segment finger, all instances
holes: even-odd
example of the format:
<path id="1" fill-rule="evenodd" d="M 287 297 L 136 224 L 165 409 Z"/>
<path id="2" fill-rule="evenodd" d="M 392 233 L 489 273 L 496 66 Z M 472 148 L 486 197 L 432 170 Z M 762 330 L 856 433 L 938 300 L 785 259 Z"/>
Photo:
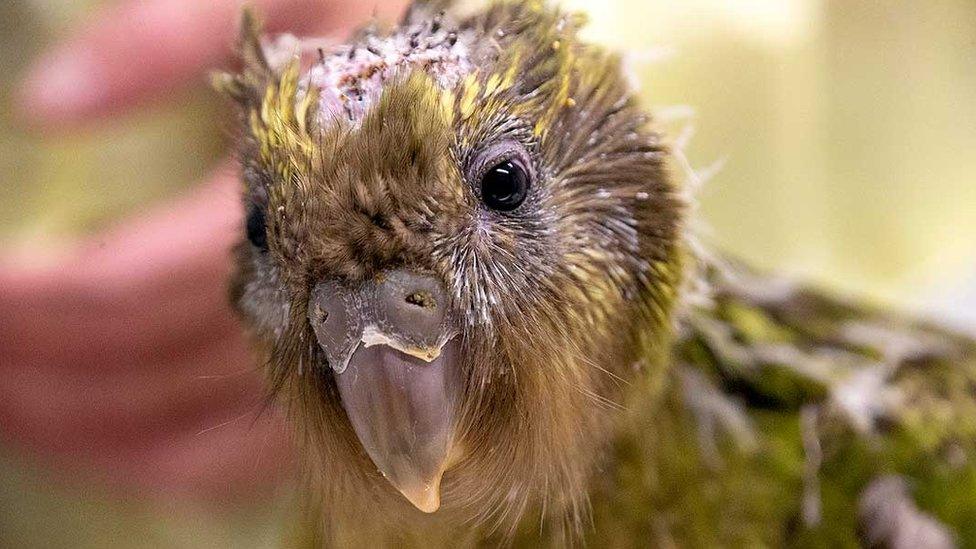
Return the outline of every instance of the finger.
<path id="1" fill-rule="evenodd" d="M 183 358 L 183 363 L 156 363 L 124 373 L 92 379 L 69 372 L 18 370 L 9 372 L 0 388 L 0 435 L 8 447 L 28 452 L 54 470 L 98 480 L 121 489 L 139 488 L 157 493 L 211 497 L 246 496 L 268 487 L 269 477 L 285 472 L 284 429 L 273 408 L 265 408 L 263 385 L 255 367 L 236 375 L 207 375 L 253 362 L 238 341 L 216 342 L 213 348 Z"/>
<path id="2" fill-rule="evenodd" d="M 252 358 L 237 337 L 213 342 L 210 348 L 196 350 L 176 360 L 133 365 L 129 370 L 96 377 L 65 368 L 60 371 L 25 368 L 12 369 L 4 374 L 4 383 L 0 388 L 0 432 L 7 439 L 41 454 L 91 459 L 111 458 L 117 454 L 141 451 L 152 439 L 169 438 L 185 431 L 203 432 L 233 418 L 227 411 L 245 408 L 255 412 L 261 409 L 264 397 L 261 380 Z M 231 367 L 242 369 L 239 375 L 213 375 L 217 371 Z"/>
<path id="3" fill-rule="evenodd" d="M 74 36 L 35 63 L 21 89 L 20 104 L 27 121 L 42 125 L 69 125 L 123 110 L 143 101 L 160 96 L 201 77 L 202 73 L 221 64 L 234 45 L 241 0 L 133 0 L 128 3 L 103 9 Z M 394 14 L 402 0 L 254 0 L 253 5 L 268 21 L 268 30 L 272 32 L 287 30 L 298 33 L 342 31 L 368 18 L 375 10 Z"/>
<path id="4" fill-rule="evenodd" d="M 224 290 L 231 268 L 230 248 L 240 233 L 240 208 L 233 171 L 223 171 L 214 182 L 184 198 L 165 204 L 139 217 L 132 218 L 78 246 L 73 256 L 41 269 L 17 269 L 9 259 L 0 262 L 0 316 L 9 320 L 0 324 L 0 371 L 7 367 L 58 368 L 67 363 L 77 370 L 106 371 L 158 360 L 239 331 Z"/>
<path id="5" fill-rule="evenodd" d="M 146 411 L 139 406 L 127 406 L 121 401 L 132 388 L 128 383 L 120 383 L 112 393 L 99 389 L 88 395 L 88 407 L 83 401 L 90 387 L 64 387 L 57 394 L 69 402 L 65 404 L 46 398 L 52 405 L 40 411 L 38 401 L 22 401 L 16 393 L 27 388 L 16 379 L 0 388 L 4 397 L 0 404 L 0 432 L 8 449 L 30 452 L 32 458 L 46 464 L 52 471 L 92 480 L 128 491 L 136 488 L 156 493 L 212 498 L 249 495 L 270 487 L 267 483 L 287 470 L 286 428 L 274 408 L 262 412 L 252 397 L 260 392 L 249 390 L 239 395 L 238 387 L 202 392 L 174 382 L 167 385 L 184 387 L 186 394 L 166 394 L 174 402 L 166 404 L 161 396 Z M 127 395 L 131 403 L 145 398 L 145 391 L 138 390 Z M 112 401 L 112 411 L 106 411 L 104 403 L 94 401 L 100 397 Z M 8 412 L 19 404 L 27 406 L 14 414 Z M 186 418 L 187 409 L 202 409 Z M 52 384 L 65 385 L 65 380 L 48 380 Z"/>
<path id="6" fill-rule="evenodd" d="M 150 490 L 169 489 L 176 495 L 187 495 L 219 500 L 234 499 L 252 499 L 258 495 L 279 489 L 285 476 L 295 470 L 294 453 L 283 416 L 274 409 L 256 418 L 251 410 L 244 410 L 237 418 L 204 432 L 187 432 L 172 443 L 160 445 L 159 451 L 154 452 L 154 466 L 146 470 L 140 484 Z"/>

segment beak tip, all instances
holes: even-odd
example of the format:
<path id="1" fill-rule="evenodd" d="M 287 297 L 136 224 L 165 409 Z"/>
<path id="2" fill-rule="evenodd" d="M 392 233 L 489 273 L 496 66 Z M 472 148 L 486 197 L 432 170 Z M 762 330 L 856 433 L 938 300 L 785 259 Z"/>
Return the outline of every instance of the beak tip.
<path id="1" fill-rule="evenodd" d="M 401 493 L 414 507 L 423 512 L 429 514 L 436 512 L 440 507 L 440 475 L 430 481 L 417 486 L 405 487 L 398 489 Z"/>
<path id="2" fill-rule="evenodd" d="M 438 510 L 440 506 L 440 502 L 438 497 L 433 497 L 424 502 L 413 502 L 416 507 L 421 511 L 428 514 L 432 514 Z"/>

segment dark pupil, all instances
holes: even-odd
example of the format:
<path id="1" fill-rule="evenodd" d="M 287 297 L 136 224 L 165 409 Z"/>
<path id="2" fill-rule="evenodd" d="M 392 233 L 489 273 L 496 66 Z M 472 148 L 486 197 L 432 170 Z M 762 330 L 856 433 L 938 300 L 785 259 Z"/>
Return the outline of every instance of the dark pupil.
<path id="1" fill-rule="evenodd" d="M 246 222 L 246 231 L 248 240 L 256 247 L 262 250 L 267 250 L 267 236 L 264 210 L 256 205 L 249 206 Z"/>
<path id="2" fill-rule="evenodd" d="M 510 211 L 515 209 L 525 200 L 528 190 L 528 181 L 525 171 L 518 165 L 510 161 L 506 161 L 491 168 L 482 178 L 482 199 L 489 208 L 501 211 Z"/>

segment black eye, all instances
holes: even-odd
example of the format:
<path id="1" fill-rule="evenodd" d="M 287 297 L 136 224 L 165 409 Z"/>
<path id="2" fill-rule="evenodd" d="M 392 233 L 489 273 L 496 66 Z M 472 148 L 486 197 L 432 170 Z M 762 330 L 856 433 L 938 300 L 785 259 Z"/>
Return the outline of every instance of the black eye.
<path id="1" fill-rule="evenodd" d="M 516 162 L 509 160 L 500 163 L 487 170 L 482 177 L 481 184 L 481 197 L 486 206 L 496 211 L 512 211 L 522 204 L 528 195 L 529 185 L 529 177 L 525 169 Z"/>
<path id="2" fill-rule="evenodd" d="M 268 250 L 265 214 L 264 209 L 256 205 L 251 205 L 248 209 L 246 223 L 246 232 L 248 240 L 257 248 L 263 251 Z"/>

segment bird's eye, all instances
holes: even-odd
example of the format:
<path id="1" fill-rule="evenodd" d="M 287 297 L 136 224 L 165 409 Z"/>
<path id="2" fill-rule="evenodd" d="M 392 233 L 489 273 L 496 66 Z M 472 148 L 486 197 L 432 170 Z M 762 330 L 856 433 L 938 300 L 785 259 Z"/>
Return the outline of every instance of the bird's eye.
<path id="1" fill-rule="evenodd" d="M 266 222 L 264 209 L 256 205 L 251 205 L 248 209 L 246 223 L 246 232 L 248 240 L 258 249 L 266 252 L 268 248 Z"/>
<path id="2" fill-rule="evenodd" d="M 481 194 L 482 200 L 488 208 L 498 211 L 508 212 L 514 210 L 523 203 L 528 194 L 530 180 L 527 172 L 518 162 L 511 160 L 506 160 L 488 169 L 481 178 Z"/>

